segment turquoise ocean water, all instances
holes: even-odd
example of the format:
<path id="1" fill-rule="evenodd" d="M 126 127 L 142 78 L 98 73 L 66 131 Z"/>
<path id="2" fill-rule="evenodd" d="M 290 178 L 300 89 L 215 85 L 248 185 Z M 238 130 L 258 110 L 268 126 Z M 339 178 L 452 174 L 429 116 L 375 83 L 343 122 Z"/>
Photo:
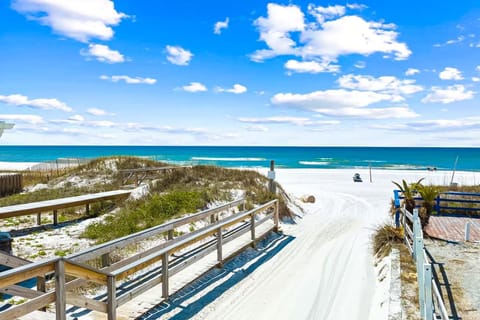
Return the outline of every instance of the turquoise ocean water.
<path id="1" fill-rule="evenodd" d="M 414 169 L 423 170 L 429 167 L 434 167 L 440 170 L 449 170 L 453 168 L 456 158 L 458 158 L 457 170 L 480 171 L 480 148 L 400 148 L 370 147 L 221 147 L 199 146 L 0 146 L 0 161 L 13 162 L 40 162 L 54 160 L 60 158 L 91 158 L 114 155 L 135 155 L 178 164 L 208 164 L 229 167 L 269 167 L 269 160 L 275 160 L 276 167 L 291 168 L 362 168 L 370 165 L 374 168 L 397 169 Z"/>

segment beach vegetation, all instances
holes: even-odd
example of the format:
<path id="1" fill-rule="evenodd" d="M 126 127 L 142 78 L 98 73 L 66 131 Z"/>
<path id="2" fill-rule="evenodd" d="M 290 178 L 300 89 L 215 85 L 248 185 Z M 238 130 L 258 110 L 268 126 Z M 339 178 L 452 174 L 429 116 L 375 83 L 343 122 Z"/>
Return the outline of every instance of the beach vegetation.
<path id="1" fill-rule="evenodd" d="M 421 197 L 423 201 L 422 203 L 422 207 L 419 211 L 419 215 L 422 227 L 423 228 L 428 225 L 430 217 L 434 211 L 435 201 L 439 193 L 438 187 L 431 185 L 427 185 L 417 184 L 417 190 Z"/>
<path id="2" fill-rule="evenodd" d="M 403 228 L 396 228 L 396 227 L 386 223 L 387 224 L 380 225 L 376 228 L 372 236 L 373 250 L 375 255 L 382 258 L 390 254 L 392 246 L 399 244 L 403 242 Z"/>
<path id="3" fill-rule="evenodd" d="M 415 197 L 416 193 L 418 187 L 424 179 L 423 177 L 416 182 L 412 183 L 408 183 L 407 181 L 403 179 L 401 183 L 396 182 L 392 181 L 393 184 L 397 186 L 401 193 L 404 198 L 405 209 L 412 213 L 416 205 L 415 201 Z"/>

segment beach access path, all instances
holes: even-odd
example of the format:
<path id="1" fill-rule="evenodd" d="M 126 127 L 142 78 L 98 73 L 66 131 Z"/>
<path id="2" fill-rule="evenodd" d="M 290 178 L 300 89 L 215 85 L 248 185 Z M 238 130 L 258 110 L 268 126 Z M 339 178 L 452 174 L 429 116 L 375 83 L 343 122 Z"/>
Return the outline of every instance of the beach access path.
<path id="1" fill-rule="evenodd" d="M 306 212 L 303 218 L 297 220 L 297 224 L 286 224 L 282 226 L 285 234 L 295 237 L 287 246 L 241 281 L 230 288 L 213 302 L 203 308 L 193 319 L 378 319 L 388 319 L 388 302 L 388 289 L 379 290 L 376 284 L 370 237 L 376 226 L 387 219 L 394 186 L 391 181 L 399 181 L 404 178 L 411 183 L 425 176 L 425 183 L 445 184 L 450 182 L 451 172 L 406 171 L 396 170 L 373 170 L 373 183 L 369 182 L 368 169 L 311 169 L 279 169 L 277 173 L 277 181 L 281 183 L 287 192 L 295 196 L 314 195 L 316 199 L 315 204 L 303 204 Z M 480 173 L 465 172 L 457 172 L 454 179 L 461 184 L 470 184 L 480 180 Z M 355 172 L 360 172 L 364 183 L 354 183 L 351 178 Z"/>

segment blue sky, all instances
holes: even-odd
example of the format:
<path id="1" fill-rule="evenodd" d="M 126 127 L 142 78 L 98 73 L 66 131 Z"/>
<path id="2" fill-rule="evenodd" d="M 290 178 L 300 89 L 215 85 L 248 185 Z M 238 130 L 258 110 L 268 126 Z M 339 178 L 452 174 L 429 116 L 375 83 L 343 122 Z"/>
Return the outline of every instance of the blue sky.
<path id="1" fill-rule="evenodd" d="M 1 138 L 1 144 L 188 145 L 322 145 L 357 146 L 480 146 L 480 121 L 478 92 L 480 85 L 480 7 L 473 1 L 363 1 L 359 2 L 293 1 L 204 1 L 15 0 L 0 2 L 0 119 L 16 124 L 14 129 L 6 131 Z"/>

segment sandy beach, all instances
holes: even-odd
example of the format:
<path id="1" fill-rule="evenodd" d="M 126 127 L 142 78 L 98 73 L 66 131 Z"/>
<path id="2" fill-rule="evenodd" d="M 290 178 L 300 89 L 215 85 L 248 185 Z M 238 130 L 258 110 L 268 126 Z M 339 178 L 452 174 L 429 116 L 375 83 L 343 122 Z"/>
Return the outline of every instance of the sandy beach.
<path id="1" fill-rule="evenodd" d="M 305 211 L 303 218 L 297 219 L 297 224 L 283 224 L 284 233 L 295 237 L 294 241 L 219 298 L 205 308 L 194 318 L 203 319 L 388 319 L 388 286 L 381 287 L 377 285 L 370 239 L 374 227 L 387 219 L 393 187 L 392 180 L 397 181 L 404 179 L 412 182 L 425 177 L 425 183 L 448 184 L 451 178 L 451 172 L 376 170 L 372 172 L 372 183 L 369 182 L 368 170 L 348 169 L 334 170 L 279 169 L 277 173 L 277 181 L 281 183 L 287 192 L 295 196 L 314 195 L 316 199 L 315 204 L 303 204 Z M 466 172 L 456 172 L 454 181 L 466 185 L 480 181 L 480 173 Z M 361 173 L 364 183 L 354 183 L 351 178 L 355 172 Z"/>
<path id="2" fill-rule="evenodd" d="M 301 205 L 304 212 L 299 211 L 294 223 L 282 223 L 283 234 L 293 240 L 240 281 L 227 281 L 245 268 L 243 264 L 226 271 L 220 280 L 211 281 L 210 285 L 198 291 L 194 296 L 159 318 L 167 319 L 179 313 L 185 306 L 195 304 L 213 288 L 226 286 L 224 292 L 207 305 L 202 305 L 198 311 L 180 319 L 359 319 L 388 319 L 388 309 L 389 285 L 379 284 L 371 247 L 371 235 L 376 226 L 390 219 L 388 214 L 394 186 L 391 182 L 405 180 L 413 182 L 425 177 L 424 184 L 450 184 L 452 172 L 437 171 L 373 170 L 371 183 L 368 169 L 276 169 L 276 178 L 295 202 Z M 480 172 L 456 172 L 454 179 L 460 186 L 480 183 Z M 59 237 L 79 233 L 75 226 L 55 230 Z M 306 195 L 314 195 L 316 203 L 302 203 L 298 200 Z M 363 183 L 353 182 L 352 177 L 357 171 L 363 179 Z M 266 174 L 267 169 L 258 169 L 261 173 Z"/>

